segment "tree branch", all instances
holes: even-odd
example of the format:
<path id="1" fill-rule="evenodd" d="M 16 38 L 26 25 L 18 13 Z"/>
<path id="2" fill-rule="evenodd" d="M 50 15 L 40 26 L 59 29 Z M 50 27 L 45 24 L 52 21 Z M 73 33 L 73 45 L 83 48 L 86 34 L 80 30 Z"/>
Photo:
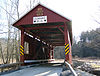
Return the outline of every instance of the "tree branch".
<path id="1" fill-rule="evenodd" d="M 6 11 L 7 14 L 9 14 L 9 16 L 15 20 L 16 20 L 10 13 L 1 6 L 0 7 L 5 11 Z"/>

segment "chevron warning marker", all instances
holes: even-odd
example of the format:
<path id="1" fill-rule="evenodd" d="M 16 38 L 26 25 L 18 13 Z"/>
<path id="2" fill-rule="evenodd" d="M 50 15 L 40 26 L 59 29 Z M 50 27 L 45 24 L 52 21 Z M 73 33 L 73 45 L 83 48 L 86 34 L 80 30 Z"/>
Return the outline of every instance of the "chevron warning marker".
<path id="1" fill-rule="evenodd" d="M 20 56 L 24 55 L 24 49 L 22 45 L 20 45 Z"/>
<path id="2" fill-rule="evenodd" d="M 65 44 L 65 54 L 66 56 L 69 52 L 69 44 Z"/>

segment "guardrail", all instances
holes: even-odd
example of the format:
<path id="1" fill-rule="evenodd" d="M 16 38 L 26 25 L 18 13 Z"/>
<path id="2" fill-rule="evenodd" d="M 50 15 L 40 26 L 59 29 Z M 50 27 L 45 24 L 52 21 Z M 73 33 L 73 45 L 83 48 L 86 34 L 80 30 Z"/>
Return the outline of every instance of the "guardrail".
<path id="1" fill-rule="evenodd" d="M 24 64 L 22 62 L 18 62 L 16 63 L 6 64 L 2 64 L 0 65 L 0 69 L 1 71 L 0 72 L 4 72 L 6 69 L 6 71 L 12 68 L 14 69 L 18 68 L 21 64 Z"/>
<path id="2" fill-rule="evenodd" d="M 68 66 L 70 70 L 74 76 L 78 76 L 75 71 L 69 63 L 65 61 L 65 64 L 68 65 Z"/>
<path id="3" fill-rule="evenodd" d="M 47 59 L 43 60 L 24 60 L 24 63 L 29 63 L 40 62 L 48 62 L 56 60 L 54 59 Z"/>

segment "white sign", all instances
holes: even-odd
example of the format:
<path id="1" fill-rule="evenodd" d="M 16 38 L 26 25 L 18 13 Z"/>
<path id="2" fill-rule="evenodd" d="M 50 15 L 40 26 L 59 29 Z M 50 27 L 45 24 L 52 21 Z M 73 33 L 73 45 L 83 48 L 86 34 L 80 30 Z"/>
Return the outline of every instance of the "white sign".
<path id="1" fill-rule="evenodd" d="M 40 16 L 36 17 L 33 17 L 33 24 L 43 23 L 47 23 L 47 16 Z"/>

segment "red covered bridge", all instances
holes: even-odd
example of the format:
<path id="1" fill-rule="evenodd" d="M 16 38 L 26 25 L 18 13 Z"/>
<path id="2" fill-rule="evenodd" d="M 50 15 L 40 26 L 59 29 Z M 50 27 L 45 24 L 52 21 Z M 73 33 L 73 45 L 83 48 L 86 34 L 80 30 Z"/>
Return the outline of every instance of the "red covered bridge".
<path id="1" fill-rule="evenodd" d="M 53 54 L 55 45 L 56 46 L 65 46 L 65 60 L 69 62 L 71 65 L 72 61 L 71 51 L 72 37 L 72 32 L 71 21 L 68 19 L 55 12 L 44 6 L 40 4 L 39 4 L 36 6 L 30 11 L 17 21 L 12 25 L 15 27 L 16 27 L 21 30 L 21 39 L 20 56 L 20 61 L 23 62 L 25 61 L 23 60 L 34 60 L 49 59 L 53 59 Z M 24 48 L 29 47 L 26 49 Z"/>

